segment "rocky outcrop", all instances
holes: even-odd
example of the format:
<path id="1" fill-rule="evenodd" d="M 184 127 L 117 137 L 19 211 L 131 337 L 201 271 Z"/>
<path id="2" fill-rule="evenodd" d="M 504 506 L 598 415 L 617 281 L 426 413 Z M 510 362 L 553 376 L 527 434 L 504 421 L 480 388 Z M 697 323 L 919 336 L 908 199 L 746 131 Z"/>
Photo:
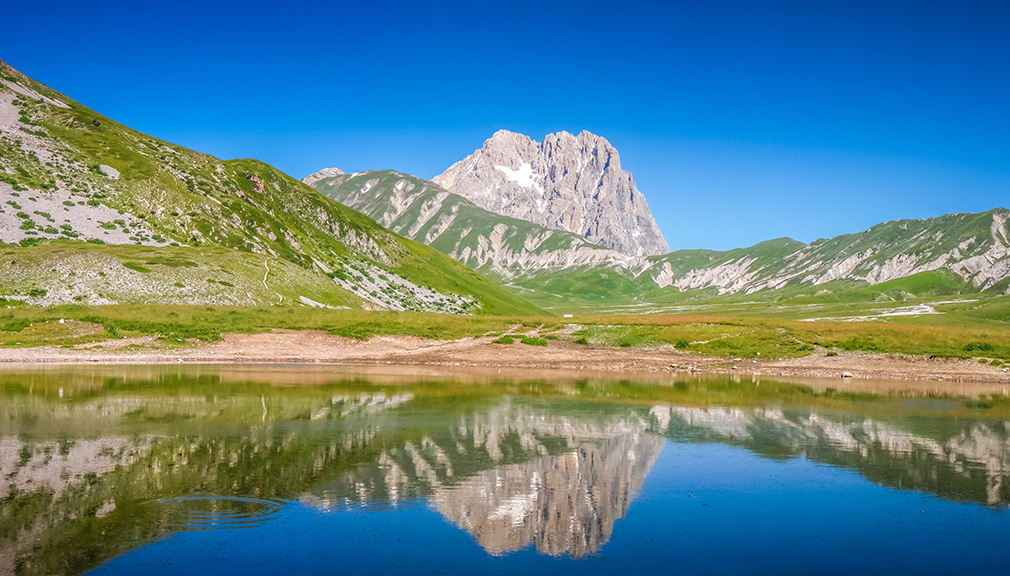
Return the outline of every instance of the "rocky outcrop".
<path id="1" fill-rule="evenodd" d="M 618 151 L 605 139 L 585 131 L 576 136 L 563 132 L 546 136 L 542 144 L 526 136 L 502 130 L 497 132 L 478 150 L 434 178 L 433 182 L 491 212 L 524 220 L 549 228 L 576 233 L 591 242 L 630 256 L 645 256 L 662 254 L 668 251 L 668 246 L 652 216 L 644 196 L 638 190 L 630 173 L 621 169 Z"/>

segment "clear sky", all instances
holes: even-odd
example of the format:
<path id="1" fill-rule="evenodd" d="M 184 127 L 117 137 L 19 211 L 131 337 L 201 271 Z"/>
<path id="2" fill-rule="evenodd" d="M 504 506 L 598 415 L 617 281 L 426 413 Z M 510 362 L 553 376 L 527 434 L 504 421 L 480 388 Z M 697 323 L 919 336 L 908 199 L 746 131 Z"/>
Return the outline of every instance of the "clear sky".
<path id="1" fill-rule="evenodd" d="M 589 130 L 612 141 L 646 198 L 671 248 L 730 249 L 785 235 L 803 241 L 862 230 L 878 222 L 1010 206 L 1010 2 L 846 0 L 802 1 L 540 2 L 326 2 L 278 1 L 68 2 L 5 2 L 0 9 L 0 59 L 105 115 L 157 137 L 224 158 L 257 157 L 298 178 L 330 165 L 349 171 L 390 168 L 430 178 L 479 147 L 496 130 L 503 127 L 541 140 L 548 132 Z"/>

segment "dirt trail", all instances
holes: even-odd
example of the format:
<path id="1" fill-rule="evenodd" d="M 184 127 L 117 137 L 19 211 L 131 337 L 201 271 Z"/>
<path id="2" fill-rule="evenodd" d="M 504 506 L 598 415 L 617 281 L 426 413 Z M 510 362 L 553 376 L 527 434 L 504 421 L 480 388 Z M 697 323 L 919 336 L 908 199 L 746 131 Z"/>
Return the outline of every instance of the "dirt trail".
<path id="1" fill-rule="evenodd" d="M 174 347 L 150 337 L 111 340 L 68 348 L 46 347 L 0 349 L 0 364 L 15 365 L 42 364 L 155 364 L 178 363 L 216 364 L 378 364 L 577 370 L 612 372 L 721 373 L 728 374 L 886 380 L 921 380 L 969 383 L 1010 384 L 1010 372 L 972 359 L 931 358 L 921 356 L 844 352 L 832 357 L 821 353 L 794 359 L 756 359 L 703 356 L 677 350 L 671 346 L 647 348 L 590 347 L 552 339 L 547 347 L 491 344 L 491 338 L 468 338 L 452 341 L 429 340 L 410 336 L 376 336 L 365 342 L 315 331 L 276 330 L 264 334 L 226 334 L 223 341 Z"/>

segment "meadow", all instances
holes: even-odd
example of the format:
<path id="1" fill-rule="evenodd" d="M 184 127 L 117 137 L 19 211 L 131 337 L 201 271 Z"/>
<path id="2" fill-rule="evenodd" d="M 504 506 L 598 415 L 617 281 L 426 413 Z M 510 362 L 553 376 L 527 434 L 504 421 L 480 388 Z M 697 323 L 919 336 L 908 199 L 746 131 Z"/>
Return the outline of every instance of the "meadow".
<path id="1" fill-rule="evenodd" d="M 281 306 L 248 307 L 173 305 L 65 305 L 46 307 L 27 306 L 14 301 L 0 301 L 0 347 L 65 346 L 136 336 L 156 336 L 166 347 L 220 340 L 225 333 L 262 333 L 272 329 L 313 330 L 364 340 L 376 335 L 404 335 L 443 340 L 490 336 L 501 346 L 550 346 L 562 341 L 582 346 L 620 348 L 669 346 L 703 355 L 754 358 L 801 357 L 817 351 L 831 355 L 844 350 L 949 357 L 975 357 L 997 365 L 1010 360 L 1010 296 L 973 299 L 924 301 L 915 304 L 922 308 L 883 307 L 878 303 L 835 303 L 792 305 L 768 303 L 751 304 L 710 302 L 696 306 L 702 313 L 580 315 L 569 319 L 556 316 L 471 316 L 415 312 L 397 312 Z M 934 312 L 915 314 L 916 309 Z"/>

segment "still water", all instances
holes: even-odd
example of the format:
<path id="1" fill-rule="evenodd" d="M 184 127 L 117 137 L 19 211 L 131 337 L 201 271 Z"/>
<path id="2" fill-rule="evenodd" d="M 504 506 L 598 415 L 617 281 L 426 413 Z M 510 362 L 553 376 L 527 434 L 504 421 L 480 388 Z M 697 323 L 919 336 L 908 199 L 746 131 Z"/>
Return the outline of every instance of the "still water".
<path id="1" fill-rule="evenodd" d="M 397 573 L 608 574 L 627 572 L 762 574 L 940 574 L 1010 570 L 1010 400 L 1004 391 L 965 398 L 912 389 L 883 395 L 750 378 L 676 378 L 644 380 L 512 374 L 402 374 L 374 369 L 179 367 L 80 367 L 0 371 L 0 574 L 393 574 Z"/>

